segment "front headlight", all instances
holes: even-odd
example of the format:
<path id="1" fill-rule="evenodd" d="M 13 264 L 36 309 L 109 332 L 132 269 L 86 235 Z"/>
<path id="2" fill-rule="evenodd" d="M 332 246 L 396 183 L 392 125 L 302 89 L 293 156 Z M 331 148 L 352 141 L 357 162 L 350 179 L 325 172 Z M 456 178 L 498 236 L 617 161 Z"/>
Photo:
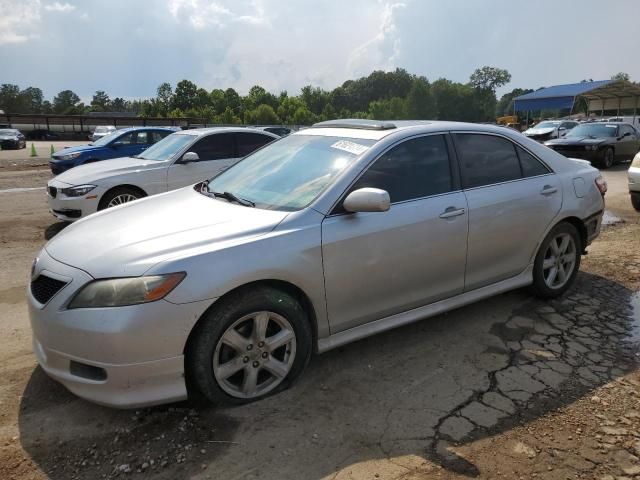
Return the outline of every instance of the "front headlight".
<path id="1" fill-rule="evenodd" d="M 77 158 L 83 153 L 81 152 L 75 152 L 73 153 L 68 154 L 58 157 L 58 158 L 62 160 L 69 160 Z"/>
<path id="2" fill-rule="evenodd" d="M 125 306 L 152 302 L 162 299 L 174 289 L 187 275 L 183 272 L 169 274 L 138 277 L 134 277 L 98 280 L 89 283 L 76 294 L 68 306 L 69 309 L 84 308 L 95 308 Z"/>
<path id="3" fill-rule="evenodd" d="M 65 188 L 60 189 L 60 193 L 68 197 L 77 197 L 85 195 L 97 187 L 94 185 L 79 185 L 81 186 L 76 186 Z"/>
<path id="4" fill-rule="evenodd" d="M 586 145 L 585 148 L 585 150 L 590 151 L 594 151 L 598 149 L 598 145 Z"/>

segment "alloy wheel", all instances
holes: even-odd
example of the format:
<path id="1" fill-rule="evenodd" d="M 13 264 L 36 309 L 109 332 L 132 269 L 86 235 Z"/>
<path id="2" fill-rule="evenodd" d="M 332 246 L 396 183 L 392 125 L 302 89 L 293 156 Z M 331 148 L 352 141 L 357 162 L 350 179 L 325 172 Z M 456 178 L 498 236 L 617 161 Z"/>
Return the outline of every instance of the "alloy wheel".
<path id="1" fill-rule="evenodd" d="M 604 164 L 605 168 L 610 168 L 613 164 L 614 151 L 609 148 L 605 152 Z"/>
<path id="2" fill-rule="evenodd" d="M 113 207 L 119 205 L 133 201 L 138 199 L 138 197 L 128 193 L 123 193 L 116 196 L 112 199 L 111 199 L 107 205 L 107 208 Z"/>
<path id="3" fill-rule="evenodd" d="M 570 234 L 562 233 L 552 239 L 545 253 L 542 267 L 545 284 L 552 289 L 559 289 L 563 287 L 571 277 L 576 264 L 577 248 L 573 238 Z"/>
<path id="4" fill-rule="evenodd" d="M 259 397 L 273 390 L 287 377 L 294 363 L 296 351 L 296 337 L 294 329 L 287 319 L 280 315 L 269 311 L 260 311 L 242 317 L 231 324 L 222 335 L 216 346 L 213 357 L 213 372 L 218 385 L 228 394 L 234 397 L 247 399 Z"/>

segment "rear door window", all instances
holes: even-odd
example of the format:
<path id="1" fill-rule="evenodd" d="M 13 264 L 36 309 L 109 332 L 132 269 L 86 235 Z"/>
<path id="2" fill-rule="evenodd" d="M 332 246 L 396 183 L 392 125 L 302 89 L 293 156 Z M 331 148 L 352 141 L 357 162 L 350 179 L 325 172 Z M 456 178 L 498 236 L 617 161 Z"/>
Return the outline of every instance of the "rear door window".
<path id="1" fill-rule="evenodd" d="M 531 154 L 522 148 L 518 146 L 516 146 L 517 153 L 522 167 L 522 171 L 523 177 L 529 177 L 548 174 L 550 171 L 544 164 Z"/>
<path id="2" fill-rule="evenodd" d="M 138 144 L 146 144 L 150 143 L 149 140 L 149 132 L 147 131 L 140 131 L 136 132 L 136 139 L 135 143 Z"/>
<path id="3" fill-rule="evenodd" d="M 234 134 L 232 133 L 219 133 L 209 135 L 197 141 L 189 150 L 198 154 L 200 160 L 208 160 L 227 159 L 235 157 Z"/>
<path id="4" fill-rule="evenodd" d="M 473 188 L 505 182 L 522 178 L 520 163 L 513 143 L 504 138 L 491 135 L 458 133 L 454 135 L 456 150 L 460 159 L 463 183 L 464 188 Z"/>
<path id="5" fill-rule="evenodd" d="M 257 149 L 271 142 L 276 139 L 269 136 L 251 132 L 245 133 L 236 133 L 238 157 L 243 157 L 251 153 Z"/>

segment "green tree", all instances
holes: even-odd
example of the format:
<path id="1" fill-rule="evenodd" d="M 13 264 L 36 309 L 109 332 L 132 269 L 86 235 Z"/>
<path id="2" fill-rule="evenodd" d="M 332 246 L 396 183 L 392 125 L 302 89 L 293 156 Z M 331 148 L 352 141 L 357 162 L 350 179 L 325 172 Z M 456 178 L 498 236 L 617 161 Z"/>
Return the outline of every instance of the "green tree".
<path id="1" fill-rule="evenodd" d="M 220 114 L 224 111 L 226 107 L 225 98 L 225 94 L 224 90 L 220 89 L 215 89 L 210 92 L 209 96 L 210 100 L 210 104 L 215 111 L 216 115 Z"/>
<path id="2" fill-rule="evenodd" d="M 227 106 L 222 114 L 216 117 L 217 123 L 228 124 L 237 124 L 241 123 L 241 119 L 235 115 L 233 110 Z"/>
<path id="3" fill-rule="evenodd" d="M 436 117 L 436 111 L 434 99 L 431 94 L 430 85 L 428 81 L 423 77 L 415 79 L 411 88 L 406 98 L 406 105 L 405 110 L 407 119 L 431 119 Z"/>
<path id="4" fill-rule="evenodd" d="M 158 106 L 158 110 L 157 114 L 163 116 L 167 116 L 171 108 L 173 100 L 173 92 L 170 83 L 164 82 L 157 88 L 156 95 L 156 105 Z"/>
<path id="5" fill-rule="evenodd" d="M 42 113 L 43 95 L 41 88 L 29 87 L 20 92 L 21 106 L 24 110 L 25 113 Z"/>
<path id="6" fill-rule="evenodd" d="M 311 112 L 317 115 L 321 114 L 325 106 L 329 101 L 330 94 L 320 88 L 315 88 L 310 85 L 304 86 L 301 91 L 301 98 Z"/>
<path id="7" fill-rule="evenodd" d="M 77 94 L 70 90 L 63 90 L 56 95 L 53 100 L 53 109 L 54 113 L 61 114 L 76 114 L 80 109 L 80 104 L 79 106 L 80 99 Z"/>
<path id="8" fill-rule="evenodd" d="M 2 84 L 0 87 L 0 109 L 7 113 L 27 113 L 25 110 L 24 98 L 21 98 L 20 93 L 20 89 L 18 85 L 10 84 Z"/>
<path id="9" fill-rule="evenodd" d="M 406 118 L 405 106 L 405 102 L 402 98 L 396 97 L 392 97 L 394 98 L 377 100 L 372 101 L 369 106 L 369 111 L 371 118 L 381 120 L 389 120 Z"/>
<path id="10" fill-rule="evenodd" d="M 179 109 L 184 111 L 197 106 L 196 104 L 198 88 L 196 84 L 188 80 L 181 80 L 176 86 L 172 101 L 172 105 L 173 109 Z"/>
<path id="11" fill-rule="evenodd" d="M 115 112 L 126 112 L 128 108 L 128 102 L 122 98 L 120 97 L 116 97 L 111 101 L 110 105 L 110 109 Z"/>
<path id="12" fill-rule="evenodd" d="M 295 111 L 291 119 L 291 123 L 298 125 L 310 125 L 315 123 L 316 119 L 315 115 L 305 106 L 299 106 Z"/>
<path id="13" fill-rule="evenodd" d="M 505 85 L 511 81 L 511 75 L 507 70 L 488 66 L 484 66 L 484 67 L 476 69 L 470 77 L 470 83 L 474 88 L 483 89 L 487 89 L 495 92 L 495 89 Z"/>
<path id="14" fill-rule="evenodd" d="M 617 80 L 630 81 L 630 75 L 624 72 L 619 72 L 611 77 L 611 80 Z"/>
<path id="15" fill-rule="evenodd" d="M 260 125 L 268 125 L 279 124 L 280 120 L 279 118 L 271 106 L 266 104 L 262 104 L 252 111 L 254 120 L 250 123 L 256 123 Z"/>
<path id="16" fill-rule="evenodd" d="M 110 106 L 110 99 L 108 94 L 104 91 L 96 91 L 92 98 L 91 104 L 92 110 L 97 111 L 105 111 L 109 110 Z"/>
<path id="17" fill-rule="evenodd" d="M 514 114 L 513 107 L 513 99 L 518 96 L 533 92 L 533 90 L 529 89 L 525 89 L 517 88 L 503 95 L 497 103 L 496 108 L 495 116 L 498 117 Z"/>

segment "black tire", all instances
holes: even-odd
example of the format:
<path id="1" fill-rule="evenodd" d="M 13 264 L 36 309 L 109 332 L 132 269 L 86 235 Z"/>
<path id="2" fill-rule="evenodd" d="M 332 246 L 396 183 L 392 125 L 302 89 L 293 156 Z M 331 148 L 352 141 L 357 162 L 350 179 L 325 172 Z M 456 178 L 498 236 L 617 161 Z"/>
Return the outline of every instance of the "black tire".
<path id="1" fill-rule="evenodd" d="M 640 212 L 640 193 L 631 193 L 631 201 L 632 205 L 635 210 Z"/>
<path id="2" fill-rule="evenodd" d="M 214 306 L 203 317 L 192 334 L 186 350 L 185 367 L 190 393 L 195 389 L 207 399 L 217 405 L 230 404 L 244 404 L 261 399 L 288 388 L 291 384 L 303 371 L 309 362 L 312 351 L 312 334 L 308 316 L 298 301 L 293 297 L 277 289 L 265 286 L 259 286 L 238 291 Z M 257 395 L 250 398 L 240 398 L 229 393 L 220 385 L 214 374 L 214 355 L 222 337 L 238 320 L 253 313 L 264 311 L 272 312 L 287 319 L 295 334 L 295 352 L 290 369 L 284 378 L 271 390 L 261 395 Z M 240 374 L 244 377 L 246 369 Z"/>
<path id="3" fill-rule="evenodd" d="M 534 262 L 533 277 L 533 283 L 531 286 L 531 290 L 534 295 L 541 298 L 546 299 L 556 298 L 566 292 L 572 285 L 579 270 L 581 257 L 581 253 L 583 248 L 581 239 L 579 233 L 571 223 L 563 222 L 557 225 L 550 231 L 541 244 Z M 551 288 L 545 280 L 545 275 L 543 265 L 547 252 L 550 247 L 552 241 L 562 234 L 568 234 L 573 240 L 575 248 L 575 263 L 572 271 L 568 278 L 562 286 L 555 288 Z"/>
<path id="4" fill-rule="evenodd" d="M 606 169 L 610 168 L 614 165 L 615 161 L 615 154 L 613 148 L 609 147 L 607 147 L 603 153 L 603 157 L 600 163 L 601 170 L 602 169 Z"/>
<path id="5" fill-rule="evenodd" d="M 104 209 L 109 208 L 110 204 L 116 197 L 129 195 L 130 196 L 135 197 L 135 199 L 143 198 L 145 194 L 138 190 L 128 187 L 116 187 L 105 194 L 100 200 L 98 207 L 99 211 Z"/>

